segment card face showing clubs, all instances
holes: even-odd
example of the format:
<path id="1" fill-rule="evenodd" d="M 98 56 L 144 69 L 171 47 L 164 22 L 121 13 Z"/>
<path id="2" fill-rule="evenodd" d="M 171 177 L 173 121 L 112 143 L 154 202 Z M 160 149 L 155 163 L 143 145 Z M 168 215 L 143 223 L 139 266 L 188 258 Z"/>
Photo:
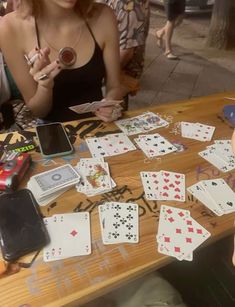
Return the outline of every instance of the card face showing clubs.
<path id="1" fill-rule="evenodd" d="M 210 237 L 210 233 L 203 227 L 192 218 L 189 211 L 178 208 L 171 207 L 169 206 L 161 205 L 160 217 L 158 226 L 158 230 L 156 238 L 158 245 L 158 252 L 174 257 L 181 261 L 181 260 L 185 260 L 190 261 L 193 259 L 193 251 L 207 239 Z"/>
<path id="2" fill-rule="evenodd" d="M 147 157 L 152 158 L 150 157 L 160 156 L 177 151 L 177 148 L 166 139 L 159 134 L 155 133 L 157 134 L 141 135 L 135 139 L 134 140 L 140 149 L 144 152 Z"/>
<path id="3" fill-rule="evenodd" d="M 139 230 L 138 205 L 136 204 L 128 203 L 112 202 L 108 202 L 98 207 L 99 212 L 99 216 L 102 238 L 104 244 L 129 243 L 139 243 Z"/>
<path id="4" fill-rule="evenodd" d="M 76 256 L 89 255 L 91 252 L 91 246 L 90 223 L 90 217 L 88 212 L 79 212 L 77 213 L 58 214 L 48 218 L 45 218 L 44 221 L 50 237 L 50 243 L 44 248 L 43 253 L 43 258 L 45 262 L 63 259 Z"/>
<path id="5" fill-rule="evenodd" d="M 233 212 L 235 212 L 235 194 L 233 191 L 225 181 L 224 179 L 220 178 L 219 179 L 203 180 L 187 188 L 187 190 L 206 206 L 206 207 L 219 216 Z"/>
<path id="6" fill-rule="evenodd" d="M 157 172 L 141 172 L 140 174 L 145 193 L 146 199 L 153 200 L 172 200 L 176 201 L 185 202 L 185 175 L 180 173 L 165 171 L 164 170 Z"/>
<path id="7" fill-rule="evenodd" d="M 231 144 L 231 140 L 215 140 L 213 145 L 207 146 L 207 149 L 200 152 L 198 154 L 221 171 L 223 172 L 227 172 L 233 170 L 235 167 L 235 156 L 233 152 Z"/>

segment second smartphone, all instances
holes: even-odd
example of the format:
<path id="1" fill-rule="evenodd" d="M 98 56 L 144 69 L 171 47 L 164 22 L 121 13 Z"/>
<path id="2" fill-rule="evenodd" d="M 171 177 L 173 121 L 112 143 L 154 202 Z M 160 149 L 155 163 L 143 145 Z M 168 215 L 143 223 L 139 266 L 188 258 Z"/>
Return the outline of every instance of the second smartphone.
<path id="1" fill-rule="evenodd" d="M 39 142 L 40 149 L 43 156 L 46 157 L 53 157 L 65 155 L 72 153 L 74 149 L 70 141 L 62 124 L 60 123 L 49 123 L 51 124 L 40 125 L 36 127 L 36 132 Z"/>

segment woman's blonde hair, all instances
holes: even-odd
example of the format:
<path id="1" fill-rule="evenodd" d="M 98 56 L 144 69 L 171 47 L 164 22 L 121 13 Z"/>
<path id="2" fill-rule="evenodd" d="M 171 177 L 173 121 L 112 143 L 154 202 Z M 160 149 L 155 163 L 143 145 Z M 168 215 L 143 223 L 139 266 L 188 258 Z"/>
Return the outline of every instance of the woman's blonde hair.
<path id="1" fill-rule="evenodd" d="M 22 0 L 20 1 L 19 10 L 25 15 L 32 15 L 36 17 L 39 15 L 40 15 L 41 9 L 41 1 L 39 0 Z M 95 1 L 93 0 L 77 0 L 77 2 L 75 6 L 75 11 L 81 14 L 85 17 L 91 12 L 93 2 Z"/>

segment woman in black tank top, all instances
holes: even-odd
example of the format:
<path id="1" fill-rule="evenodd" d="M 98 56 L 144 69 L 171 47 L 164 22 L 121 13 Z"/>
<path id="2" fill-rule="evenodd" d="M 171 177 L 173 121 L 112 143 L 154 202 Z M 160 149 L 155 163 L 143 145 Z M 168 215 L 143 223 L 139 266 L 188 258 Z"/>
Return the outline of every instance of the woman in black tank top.
<path id="1" fill-rule="evenodd" d="M 112 11 L 106 6 L 87 0 L 21 0 L 20 9 L 9 15 L 8 20 L 4 20 L 5 31 L 0 29 L 0 39 L 2 51 L 6 51 L 6 61 L 21 92 L 27 105 L 35 116 L 51 121 L 64 121 L 75 120 L 85 116 L 91 116 L 92 114 L 79 115 L 69 109 L 69 107 L 103 99 L 102 88 L 103 81 L 106 81 L 106 92 L 104 96 L 107 100 L 118 100 L 122 99 L 119 80 L 119 57 L 118 34 L 115 18 Z M 111 121 L 121 115 L 119 106 L 102 107 L 94 114 L 104 121 Z M 11 42 L 5 42 L 4 36 L 8 31 L 8 37 L 12 37 Z"/>

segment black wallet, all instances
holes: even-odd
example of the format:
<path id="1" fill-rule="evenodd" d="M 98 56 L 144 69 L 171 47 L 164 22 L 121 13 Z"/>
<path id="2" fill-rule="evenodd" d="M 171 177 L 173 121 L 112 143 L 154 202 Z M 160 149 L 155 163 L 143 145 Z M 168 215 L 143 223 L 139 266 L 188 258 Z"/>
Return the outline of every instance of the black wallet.
<path id="1" fill-rule="evenodd" d="M 7 261 L 14 261 L 23 256 L 34 251 L 38 251 L 44 246 L 49 243 L 49 236 L 45 226 L 37 203 L 32 193 L 27 188 L 13 193 L 0 195 L 0 242 L 3 258 Z"/>

